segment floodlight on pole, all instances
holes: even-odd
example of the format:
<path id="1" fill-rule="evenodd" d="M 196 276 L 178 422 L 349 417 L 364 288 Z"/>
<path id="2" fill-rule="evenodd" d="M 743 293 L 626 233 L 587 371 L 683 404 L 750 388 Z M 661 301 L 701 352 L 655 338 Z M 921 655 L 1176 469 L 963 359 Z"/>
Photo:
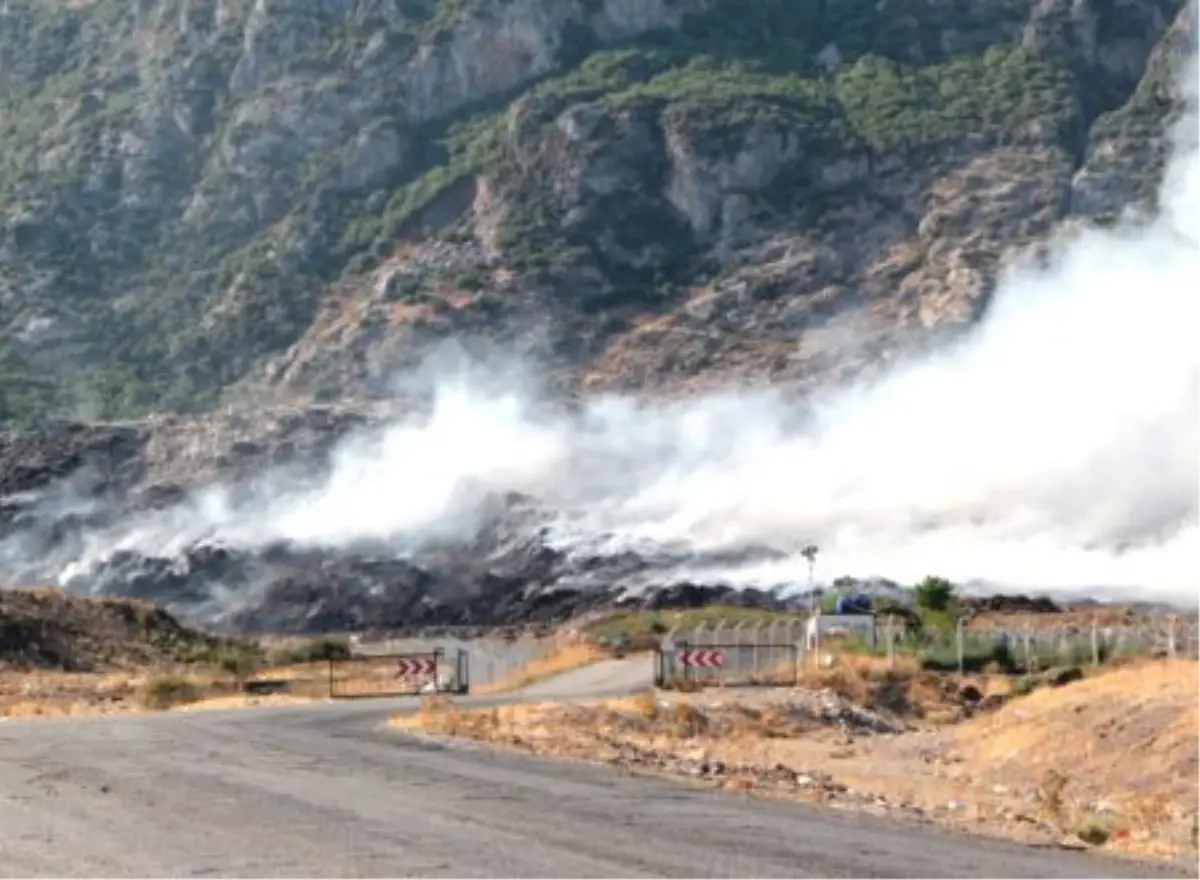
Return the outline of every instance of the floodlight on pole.
<path id="1" fill-rule="evenodd" d="M 807 560 L 809 572 L 809 585 L 808 583 L 810 612 L 815 612 L 816 606 L 814 579 L 814 574 L 815 560 L 820 549 L 815 545 L 810 544 L 805 546 L 801 551 L 801 555 Z"/>

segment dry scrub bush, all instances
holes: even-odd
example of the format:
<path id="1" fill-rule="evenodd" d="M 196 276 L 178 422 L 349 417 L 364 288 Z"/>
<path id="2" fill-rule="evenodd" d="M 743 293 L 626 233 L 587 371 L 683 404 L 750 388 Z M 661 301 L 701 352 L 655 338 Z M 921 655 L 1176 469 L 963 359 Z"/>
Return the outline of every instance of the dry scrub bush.
<path id="1" fill-rule="evenodd" d="M 164 710 L 174 706 L 197 702 L 203 695 L 201 689 L 195 682 L 178 675 L 160 675 L 146 681 L 138 690 L 138 702 L 145 708 L 153 710 Z"/>
<path id="2" fill-rule="evenodd" d="M 704 683 L 696 679 L 680 675 L 676 675 L 667 682 L 664 686 L 665 689 L 671 690 L 682 693 L 693 693 L 703 690 L 705 686 Z"/>
<path id="3" fill-rule="evenodd" d="M 1062 832 L 1069 831 L 1082 841 L 1093 846 L 1101 846 L 1108 842 L 1113 832 L 1112 819 L 1081 808 L 1066 797 L 1070 781 L 1069 775 L 1052 767 L 1044 775 L 1041 783 L 1034 794 L 1040 819 Z"/>
<path id="4" fill-rule="evenodd" d="M 1055 769 L 1049 769 L 1045 774 L 1035 794 L 1036 802 L 1042 818 L 1050 824 L 1063 829 L 1066 824 L 1066 803 L 1064 795 L 1070 779 L 1067 775 Z"/>
<path id="5" fill-rule="evenodd" d="M 640 693 L 634 699 L 634 704 L 635 708 L 644 719 L 653 720 L 658 716 L 659 710 L 659 701 L 656 693 L 652 690 L 648 690 Z"/>
<path id="6" fill-rule="evenodd" d="M 1171 823 L 1172 815 L 1169 800 L 1162 794 L 1151 794 L 1136 799 L 1129 803 L 1124 811 L 1133 826 L 1139 830 L 1152 831 L 1163 827 Z"/>
<path id="7" fill-rule="evenodd" d="M 802 679 L 805 686 L 813 688 L 826 688 L 860 705 L 866 705 L 871 695 L 871 688 L 867 672 L 854 663 L 839 662 L 830 668 L 806 671 Z"/>
<path id="8" fill-rule="evenodd" d="M 1076 824 L 1075 835 L 1084 842 L 1093 846 L 1101 846 L 1108 842 L 1112 831 L 1110 825 L 1096 817 L 1089 817 Z"/>
<path id="9" fill-rule="evenodd" d="M 421 728 L 433 732 L 456 735 L 461 726 L 463 715 L 462 711 L 454 701 L 441 695 L 422 696 L 417 714 L 417 721 Z"/>
<path id="10" fill-rule="evenodd" d="M 423 696 L 415 718 L 409 719 L 400 716 L 396 721 L 405 727 L 413 727 L 437 735 L 468 738 L 478 740 L 493 740 L 505 728 L 512 726 L 511 707 L 503 710 L 495 708 L 464 711 L 455 701 L 442 695 Z M 405 723 L 410 720 L 414 723 Z"/>
<path id="11" fill-rule="evenodd" d="M 621 734 L 658 737 L 668 740 L 733 740 L 793 738 L 812 728 L 812 722 L 801 713 L 790 711 L 787 706 L 770 704 L 761 708 L 737 703 L 707 707 L 702 707 L 680 699 L 669 704 L 661 702 L 653 691 L 647 691 L 623 703 L 622 708 L 604 707 L 583 707 L 555 716 L 555 722 L 583 728 Z"/>
<path id="12" fill-rule="evenodd" d="M 1157 793 L 1127 801 L 1119 816 L 1098 813 L 1071 800 L 1066 794 L 1071 783 L 1070 775 L 1055 769 L 1049 769 L 1045 774 L 1035 794 L 1040 818 L 1060 831 L 1072 833 L 1083 842 L 1093 846 L 1103 846 L 1113 839 L 1116 833 L 1128 838 L 1131 832 L 1137 837 L 1162 841 L 1170 840 L 1173 833 L 1170 828 L 1176 823 L 1169 799 L 1165 794 Z M 1195 849 L 1195 837 L 1187 843 Z"/>
<path id="13" fill-rule="evenodd" d="M 673 708 L 672 721 L 674 726 L 673 735 L 683 738 L 692 738 L 701 736 L 709 731 L 709 720 L 707 715 L 692 705 L 682 702 L 676 702 Z"/>

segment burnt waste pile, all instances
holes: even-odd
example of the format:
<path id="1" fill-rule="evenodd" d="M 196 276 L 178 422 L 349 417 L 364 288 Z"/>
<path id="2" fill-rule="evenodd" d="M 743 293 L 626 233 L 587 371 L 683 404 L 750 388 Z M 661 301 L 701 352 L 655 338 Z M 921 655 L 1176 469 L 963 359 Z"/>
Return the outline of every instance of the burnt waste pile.
<path id="1" fill-rule="evenodd" d="M 670 569 L 673 559 L 628 553 L 610 557 L 577 555 L 547 546 L 539 535 L 510 530 L 510 523 L 499 522 L 490 536 L 467 544 L 450 544 L 424 549 L 405 559 L 368 547 L 331 551 L 278 543 L 255 551 L 201 543 L 169 557 L 120 550 L 86 573 L 64 580 L 67 589 L 152 599 L 180 615 L 225 631 L 297 633 L 376 629 L 393 631 L 445 626 L 491 627 L 560 622 L 585 612 L 611 608 L 679 608 L 719 603 L 785 609 L 789 603 L 772 592 L 686 582 L 665 582 L 655 573 Z"/>
<path id="2" fill-rule="evenodd" d="M 716 602 L 779 609 L 801 606 L 804 600 L 767 591 L 693 582 L 674 573 L 689 565 L 744 563 L 774 558 L 770 549 L 743 550 L 733 558 L 698 559 L 694 551 L 657 548 L 641 552 L 557 548 L 549 538 L 549 513 L 532 497 L 513 492 L 486 495 L 469 537 L 445 536 L 400 549 L 384 539 L 326 547 L 253 534 L 262 488 L 247 475 L 291 468 L 315 485 L 328 473 L 330 452 L 340 438 L 362 421 L 330 419 L 319 413 L 291 424 L 323 438 L 298 442 L 286 425 L 280 436 L 234 441 L 205 453 L 204 467 L 187 472 L 180 457 L 161 457 L 161 450 L 196 426 L 51 424 L 32 433 L 0 435 L 0 586 L 57 586 L 80 595 L 127 596 L 151 600 L 187 622 L 217 631 L 297 633 L 376 629 L 401 630 L 446 626 L 490 627 L 556 623 L 588 611 L 610 608 L 692 607 Z M 213 491 L 204 485 L 215 478 L 239 489 L 220 491 L 221 517 L 212 516 Z"/>

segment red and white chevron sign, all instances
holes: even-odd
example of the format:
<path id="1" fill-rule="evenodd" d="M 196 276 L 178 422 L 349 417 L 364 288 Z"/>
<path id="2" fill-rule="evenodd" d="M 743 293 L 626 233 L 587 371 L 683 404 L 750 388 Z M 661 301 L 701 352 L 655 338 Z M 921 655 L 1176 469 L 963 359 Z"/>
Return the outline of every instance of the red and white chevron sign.
<path id="1" fill-rule="evenodd" d="M 688 667 L 710 668 L 723 666 L 724 660 L 723 654 L 720 650 L 690 649 L 680 651 L 679 658 L 682 665 Z"/>
<path id="2" fill-rule="evenodd" d="M 397 677 L 403 677 L 423 674 L 428 675 L 434 674 L 436 670 L 436 659 L 431 657 L 429 658 L 402 658 L 397 661 Z"/>

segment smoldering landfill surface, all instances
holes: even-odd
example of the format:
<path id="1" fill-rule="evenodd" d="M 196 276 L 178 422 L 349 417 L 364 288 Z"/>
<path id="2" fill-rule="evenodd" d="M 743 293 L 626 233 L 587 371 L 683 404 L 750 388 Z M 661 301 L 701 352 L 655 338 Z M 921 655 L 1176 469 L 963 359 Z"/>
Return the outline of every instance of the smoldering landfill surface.
<path id="1" fill-rule="evenodd" d="M 0 447 L 5 493 L 0 561 L 9 584 L 56 583 L 79 593 L 129 595 L 154 599 L 186 619 L 229 630 L 310 632 L 343 629 L 552 622 L 623 600 L 650 607 L 720 601 L 779 607 L 802 605 L 809 572 L 800 552 L 808 541 L 819 544 L 818 581 L 835 574 L 908 580 L 934 571 L 1017 591 L 1069 587 L 1083 595 L 1108 586 L 1118 598 L 1172 598 L 1174 591 L 1169 554 L 1185 553 L 1196 512 L 1168 481 L 1152 500 L 1159 531 L 1105 534 L 1120 517 L 1071 517 L 1048 491 L 1042 510 L 957 502 L 940 509 L 922 492 L 911 507 L 886 509 L 854 495 L 856 471 L 837 474 L 823 457 L 818 418 L 765 393 L 662 405 L 624 400 L 599 401 L 573 415 L 535 406 L 519 391 L 499 396 L 468 372 L 439 382 L 428 406 L 405 416 L 367 418 L 328 410 L 296 411 L 273 431 L 255 414 L 215 429 L 202 419 L 122 426 L 53 426 Z M 953 568 L 961 541 L 987 542 L 1022 579 L 1002 581 L 987 566 Z M 895 539 L 927 548 L 927 570 L 888 569 L 887 529 L 901 530 Z M 1079 530 L 1038 544 L 1012 511 Z M 1047 582 L 1046 559 L 1061 565 L 1059 583 Z M 1126 566 L 1145 583 L 1117 580 Z M 1072 583 L 1074 559 L 1085 579 Z"/>
<path id="2" fill-rule="evenodd" d="M 377 523 L 389 498 L 402 505 L 405 491 L 381 486 L 379 499 L 363 498 L 361 516 L 371 516 L 372 529 L 331 536 L 354 505 L 350 498 L 339 514 L 329 510 L 328 493 L 350 461 L 358 467 L 364 439 L 396 429 L 381 427 L 344 439 L 333 436 L 309 457 L 283 464 L 278 458 L 292 455 L 286 439 L 260 444 L 233 443 L 241 451 L 215 455 L 237 470 L 259 471 L 259 476 L 226 486 L 186 486 L 172 479 L 178 470 L 148 471 L 146 462 L 161 439 L 145 426 L 60 426 L 41 431 L 39 448 L 56 451 L 36 468 L 4 467 L 10 489 L 15 475 L 48 487 L 8 492 L 2 510 L 5 532 L 0 554 L 9 584 L 56 583 L 78 593 L 124 595 L 153 599 L 187 620 L 230 631 L 314 632 L 366 628 L 398 629 L 433 625 L 486 626 L 559 621 L 586 610 L 611 605 L 632 590 L 641 606 L 698 604 L 716 599 L 783 609 L 785 600 L 761 591 L 689 582 L 677 573 L 699 560 L 725 566 L 782 556 L 766 547 L 745 547 L 733 552 L 697 553 L 686 547 L 651 547 L 638 551 L 556 543 L 552 532 L 559 515 L 531 497 L 470 478 L 449 484 L 440 507 L 427 500 L 426 519 L 408 518 L 405 529 L 385 530 Z M 197 424 L 182 423 L 172 427 L 184 435 L 200 430 Z M 331 532 L 319 536 L 308 531 L 327 521 Z M 15 449 L 0 447 L 0 458 L 10 459 Z"/>

